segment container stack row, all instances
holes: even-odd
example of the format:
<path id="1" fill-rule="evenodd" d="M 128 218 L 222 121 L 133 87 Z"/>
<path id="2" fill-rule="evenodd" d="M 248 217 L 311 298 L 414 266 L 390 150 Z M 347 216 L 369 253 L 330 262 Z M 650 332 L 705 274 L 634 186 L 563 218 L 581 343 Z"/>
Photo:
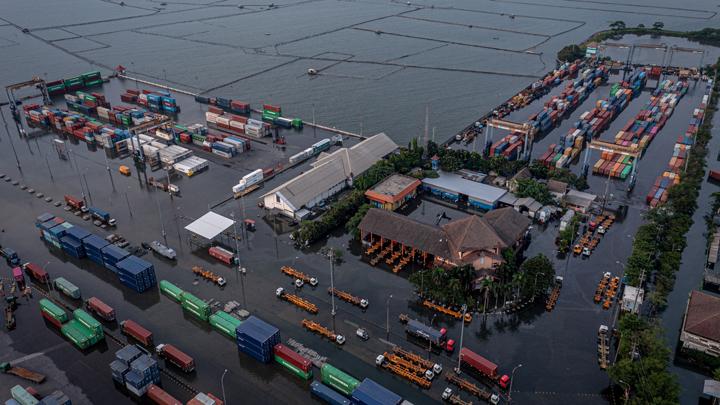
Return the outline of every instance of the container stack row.
<path id="1" fill-rule="evenodd" d="M 167 114 L 175 114 L 179 112 L 176 99 L 172 96 L 170 92 L 163 90 L 154 91 L 143 89 L 142 91 L 134 89 L 127 89 L 125 93 L 121 95 L 121 101 L 127 103 L 137 104 L 150 110 L 150 111 Z"/>
<path id="2" fill-rule="evenodd" d="M 49 96 L 56 96 L 94 86 L 102 85 L 103 82 L 100 71 L 92 71 L 73 77 L 62 80 L 58 80 L 46 82 L 47 89 Z"/>
<path id="3" fill-rule="evenodd" d="M 54 246 L 60 248 L 69 255 L 77 259 L 88 258 L 98 264 L 110 270 L 117 275 L 121 283 L 140 293 L 152 288 L 156 283 L 156 279 L 153 264 L 141 259 L 93 234 L 81 227 L 73 225 L 57 217 L 48 214 L 43 217 L 53 216 L 51 220 L 35 224 L 40 230 L 43 239 Z"/>
<path id="4" fill-rule="evenodd" d="M 250 356 L 263 363 L 268 363 L 272 361 L 274 357 L 274 347 L 280 343 L 280 336 L 279 329 L 272 325 L 254 316 L 250 316 L 237 327 L 236 332 L 236 342 L 240 351 Z"/>
<path id="5" fill-rule="evenodd" d="M 509 160 L 516 160 L 519 156 L 523 149 L 524 141 L 524 135 L 519 133 L 512 133 L 497 141 L 490 146 L 489 154 L 492 156 L 501 156 Z"/>
<path id="6" fill-rule="evenodd" d="M 88 313 L 81 309 L 77 309 L 73 313 L 74 318 L 63 324 L 60 328 L 61 334 L 69 340 L 80 349 L 86 349 L 98 343 L 104 339 L 104 332 L 101 324 Z"/>
<path id="7" fill-rule="evenodd" d="M 147 393 L 151 385 L 160 384 L 160 370 L 157 362 L 143 350 L 135 345 L 129 345 L 117 351 L 114 361 L 110 363 L 111 374 L 114 381 L 115 381 L 137 397 L 141 397 Z"/>
<path id="8" fill-rule="evenodd" d="M 270 135 L 271 125 L 254 119 L 232 114 L 227 114 L 221 108 L 210 106 L 205 115 L 208 127 L 213 127 L 230 133 L 249 136 L 259 138 Z"/>
<path id="9" fill-rule="evenodd" d="M 703 97 L 699 106 L 693 110 L 692 117 L 690 118 L 688 128 L 684 134 L 679 135 L 674 146 L 673 153 L 667 169 L 657 178 L 653 186 L 646 197 L 646 202 L 650 207 L 655 207 L 667 201 L 668 197 L 668 191 L 671 186 L 680 183 L 681 173 L 684 168 L 698 131 L 703 122 L 713 83 L 712 80 L 709 80 Z"/>
<path id="10" fill-rule="evenodd" d="M 686 81 L 673 82 L 672 80 L 664 80 L 653 92 L 650 99 L 633 119 L 629 120 L 626 124 L 615 136 L 614 143 L 619 146 L 628 147 L 635 151 L 643 153 L 671 116 L 678 102 L 687 91 L 688 85 Z M 593 173 L 599 175 L 625 179 L 631 171 L 634 163 L 633 158 L 611 153 L 603 153 L 600 160 L 593 166 Z"/>
<path id="11" fill-rule="evenodd" d="M 41 397 L 35 389 L 31 386 L 24 388 L 20 385 L 16 385 L 11 388 L 10 392 L 12 398 L 4 403 L 8 405 L 72 405 L 70 398 L 63 392 L 59 390 L 54 391 L 47 396 Z"/>

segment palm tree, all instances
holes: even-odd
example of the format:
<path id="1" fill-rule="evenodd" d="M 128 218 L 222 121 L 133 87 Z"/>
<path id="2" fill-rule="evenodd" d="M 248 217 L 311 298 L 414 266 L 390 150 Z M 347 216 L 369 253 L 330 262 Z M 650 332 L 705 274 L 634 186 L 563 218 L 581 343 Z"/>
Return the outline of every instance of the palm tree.
<path id="1" fill-rule="evenodd" d="M 516 288 L 516 298 L 518 301 L 521 297 L 520 296 L 520 288 L 526 279 L 526 275 L 525 272 L 518 272 L 513 275 L 511 285 Z"/>
<path id="2" fill-rule="evenodd" d="M 494 280 L 490 277 L 485 277 L 482 281 L 482 287 L 484 290 L 484 298 L 483 311 L 483 315 L 485 315 L 488 303 L 488 298 L 489 292 L 491 287 L 494 287 Z"/>

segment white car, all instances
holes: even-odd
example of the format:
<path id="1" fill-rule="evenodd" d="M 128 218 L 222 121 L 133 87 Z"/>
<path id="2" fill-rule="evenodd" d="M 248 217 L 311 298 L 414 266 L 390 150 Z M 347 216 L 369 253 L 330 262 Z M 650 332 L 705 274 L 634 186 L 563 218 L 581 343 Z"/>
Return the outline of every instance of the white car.
<path id="1" fill-rule="evenodd" d="M 369 335 L 366 330 L 362 328 L 358 328 L 356 331 L 356 335 L 361 339 L 366 341 L 367 340 L 369 339 Z"/>
<path id="2" fill-rule="evenodd" d="M 597 230 L 598 234 L 604 235 L 606 233 L 606 229 L 603 226 L 599 226 Z"/>

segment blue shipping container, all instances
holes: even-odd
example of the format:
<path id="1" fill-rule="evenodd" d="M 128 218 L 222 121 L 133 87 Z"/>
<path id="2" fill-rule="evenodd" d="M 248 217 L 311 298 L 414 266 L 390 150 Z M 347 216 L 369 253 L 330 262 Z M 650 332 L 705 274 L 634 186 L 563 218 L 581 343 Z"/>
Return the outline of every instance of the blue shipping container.
<path id="1" fill-rule="evenodd" d="M 311 385 L 311 393 L 320 399 L 330 404 L 335 405 L 350 405 L 351 401 L 337 392 L 321 383 L 315 380 Z"/>
<path id="2" fill-rule="evenodd" d="M 355 389 L 352 394 L 352 397 L 355 402 L 362 405 L 398 405 L 403 400 L 400 396 L 368 378 L 365 378 Z"/>

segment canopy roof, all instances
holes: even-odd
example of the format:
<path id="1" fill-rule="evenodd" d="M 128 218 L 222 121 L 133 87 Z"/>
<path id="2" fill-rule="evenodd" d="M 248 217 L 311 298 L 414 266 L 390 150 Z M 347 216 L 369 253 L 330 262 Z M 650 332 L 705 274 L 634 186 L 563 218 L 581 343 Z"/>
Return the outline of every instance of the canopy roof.
<path id="1" fill-rule="evenodd" d="M 185 227 L 185 229 L 197 235 L 209 240 L 213 239 L 232 226 L 236 222 L 231 219 L 210 211 L 201 217 Z"/>

